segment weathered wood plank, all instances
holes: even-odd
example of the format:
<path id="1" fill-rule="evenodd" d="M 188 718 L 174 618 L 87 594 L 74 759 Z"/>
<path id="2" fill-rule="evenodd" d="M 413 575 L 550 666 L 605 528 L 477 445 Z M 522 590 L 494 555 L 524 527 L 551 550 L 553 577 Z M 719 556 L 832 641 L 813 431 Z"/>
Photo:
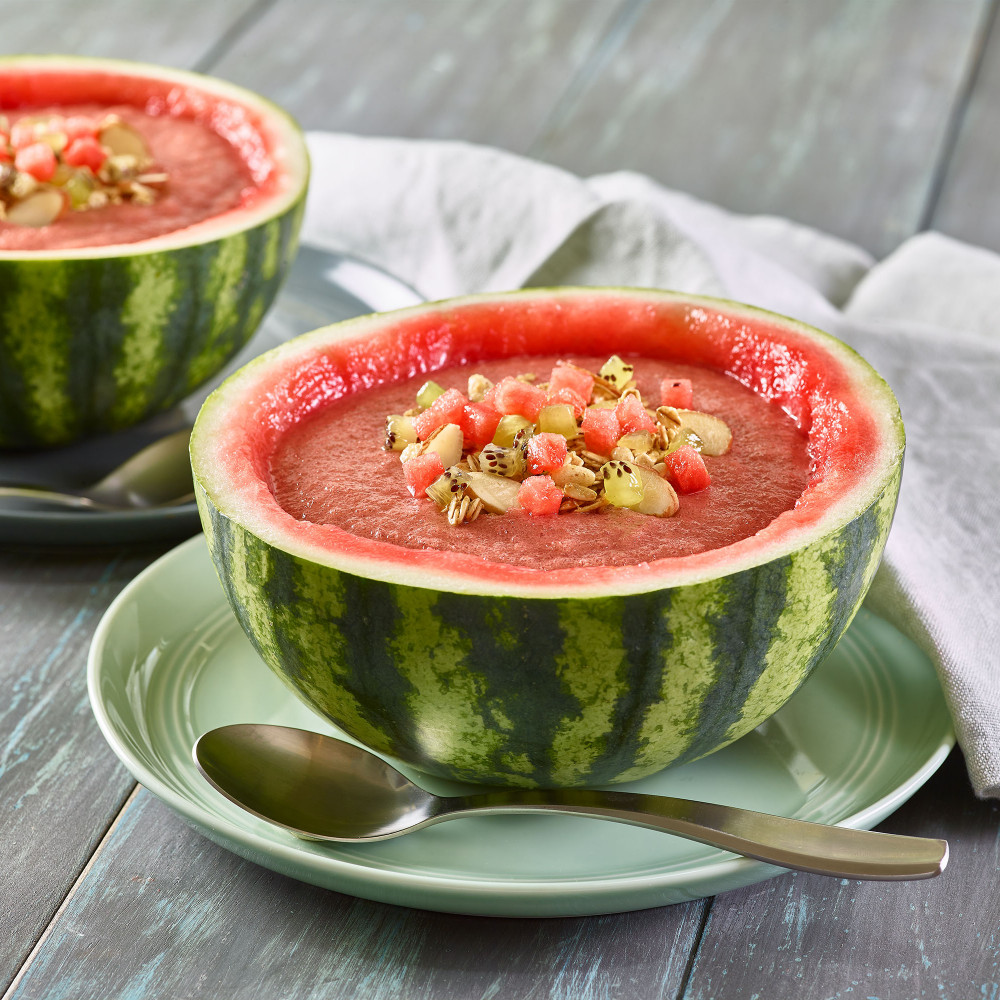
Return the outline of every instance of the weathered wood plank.
<path id="1" fill-rule="evenodd" d="M 348 0 L 313 0 L 272 8 L 210 71 L 262 92 L 290 110 L 306 127 L 369 134 L 461 139 L 492 144 L 519 151 L 527 148 L 550 112 L 555 101 L 596 48 L 626 0 L 416 0 L 381 0 L 367 4 Z"/>
<path id="2" fill-rule="evenodd" d="M 715 898 L 684 1000 L 734 1000 L 757 996 L 773 1000 L 867 997 L 876 1000 L 912 1000 L 916 997 L 965 998 L 996 995 L 1000 946 L 994 932 L 1000 924 L 1000 896 L 996 891 L 1000 869 L 997 834 L 1000 804 L 976 800 L 967 779 L 961 754 L 956 751 L 922 791 L 878 828 L 891 832 L 950 838 L 953 853 L 946 871 L 936 880 L 894 883 L 845 881 L 795 874 Z"/>
<path id="3" fill-rule="evenodd" d="M 996 5 L 994 4 L 994 18 L 978 72 L 975 76 L 968 104 L 963 107 L 955 145 L 947 162 L 937 202 L 928 213 L 928 226 L 965 241 L 1000 252 L 1000 185 L 996 182 L 1000 172 L 1000 133 L 996 126 L 996 109 L 1000 103 L 1000 19 L 995 17 Z"/>
<path id="4" fill-rule="evenodd" d="M 988 0 L 833 0 L 795 4 L 780 0 L 717 3 L 648 3 L 569 106 L 563 106 L 530 153 L 585 174 L 625 168 L 646 172 L 666 184 L 742 212 L 781 214 L 843 236 L 882 256 L 918 228 L 941 146 L 950 139 L 949 118 L 978 44 Z"/>
<path id="5" fill-rule="evenodd" d="M 136 3 L 132 0 L 90 0 L 84 5 L 72 0 L 0 0 L 0 54 L 37 53 L 62 53 L 132 59 L 193 69 L 254 5 L 254 0 L 229 0 L 225 3 L 206 3 L 201 0 L 174 0 L 170 3 Z"/>
<path id="6" fill-rule="evenodd" d="M 143 790 L 132 804 L 62 914 L 57 930 L 44 942 L 9 999 L 137 1000 L 142 997 L 224 997 L 228 1000 L 292 1000 L 322 996 L 325 1000 L 387 1000 L 401 997 L 446 1000 L 545 998 L 556 1000 L 648 1000 L 677 996 L 706 905 L 702 901 L 629 914 L 557 920 L 518 920 L 436 914 L 363 901 L 300 883 L 238 859 L 195 833 Z"/>
<path id="7" fill-rule="evenodd" d="M 0 744 L 0 801 L 2 809 L 0 884 L 0 990 L 8 984 L 88 860 L 134 783 L 99 734 L 87 699 L 85 669 L 88 646 L 97 621 L 115 595 L 150 560 L 150 554 L 90 554 L 65 552 L 49 555 L 0 555 L 0 633 L 4 655 L 0 659 Z"/>

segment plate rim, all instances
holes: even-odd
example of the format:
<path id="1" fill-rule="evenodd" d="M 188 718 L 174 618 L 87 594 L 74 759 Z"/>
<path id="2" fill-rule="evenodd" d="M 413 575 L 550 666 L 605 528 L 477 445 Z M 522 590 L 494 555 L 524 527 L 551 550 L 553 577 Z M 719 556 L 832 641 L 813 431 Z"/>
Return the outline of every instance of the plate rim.
<path id="1" fill-rule="evenodd" d="M 685 898 L 700 898 L 691 888 L 708 880 L 733 882 L 733 887 L 767 879 L 787 871 L 765 863 L 717 850 L 718 859 L 656 874 L 640 873 L 581 879 L 523 879 L 483 880 L 474 877 L 405 871 L 390 867 L 362 866 L 341 858 L 304 852 L 294 843 L 285 843 L 236 825 L 214 810 L 208 811 L 167 785 L 121 742 L 100 693 L 103 656 L 109 634 L 122 608 L 169 563 L 195 559 L 193 551 L 207 551 L 205 536 L 200 533 L 171 548 L 133 578 L 113 600 L 97 624 L 87 655 L 87 686 L 91 707 L 101 732 L 121 763 L 149 792 L 223 848 L 266 867 L 272 867 L 255 857 L 264 856 L 286 862 L 288 867 L 274 869 L 306 883 L 310 880 L 288 869 L 343 876 L 342 883 L 406 890 L 412 893 L 430 889 L 456 903 L 473 896 L 486 902 L 558 895 L 562 898 L 584 897 L 607 901 L 640 888 L 651 894 L 685 888 Z M 904 803 L 936 772 L 957 742 L 952 725 L 909 777 L 884 795 L 832 825 L 848 828 L 869 829 Z M 403 903 L 430 909 L 469 914 L 530 915 L 502 910 Z M 663 905 L 663 901 L 647 900 L 633 906 L 560 911 L 560 915 L 619 912 Z M 372 899 L 384 898 L 353 891 L 325 880 L 310 883 Z M 225 607 L 224 593 L 219 589 L 219 605 Z M 886 621 L 871 611 L 867 612 L 882 623 Z"/>

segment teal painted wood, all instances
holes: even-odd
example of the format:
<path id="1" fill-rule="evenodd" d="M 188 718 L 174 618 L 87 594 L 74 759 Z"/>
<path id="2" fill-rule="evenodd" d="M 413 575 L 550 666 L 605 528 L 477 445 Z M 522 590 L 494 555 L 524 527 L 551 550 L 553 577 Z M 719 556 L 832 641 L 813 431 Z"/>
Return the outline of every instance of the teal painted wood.
<path id="1" fill-rule="evenodd" d="M 584 174 L 629 168 L 648 173 L 666 184 L 741 212 L 785 215 L 857 242 L 880 257 L 919 228 L 935 174 L 935 164 L 950 140 L 950 118 L 979 45 L 990 0 L 851 0 L 790 4 L 782 0 L 719 3 L 645 3 L 628 26 L 593 63 L 574 100 L 563 103 L 530 153 Z"/>
<path id="2" fill-rule="evenodd" d="M 293 881 L 239 859 L 194 832 L 143 790 L 111 833 L 106 846 L 69 901 L 56 931 L 44 942 L 8 1000 L 135 1000 L 206 997 L 230 1000 L 306 1000 L 358 1000 L 543 997 L 564 1000 L 638 1000 L 677 996 L 707 903 L 703 901 L 618 916 L 556 920 L 519 920 L 434 914 L 359 900 Z"/>
<path id="3" fill-rule="evenodd" d="M 682 1000 L 746 1000 L 751 997 L 784 1000 L 804 998 L 906 1000 L 923 997 L 954 1000 L 996 996 L 1000 987 L 1000 942 L 995 931 L 1000 925 L 1000 859 L 997 836 L 1000 804 L 975 800 L 957 750 L 919 794 L 878 828 L 889 832 L 950 838 L 952 856 L 945 872 L 933 881 L 889 884 L 839 880 L 796 874 L 716 897 Z"/>
<path id="4" fill-rule="evenodd" d="M 981 57 L 969 79 L 967 101 L 956 109 L 956 135 L 953 149 L 942 159 L 939 197 L 928 203 L 927 228 L 936 229 L 956 238 L 1000 252 L 1000 231 L 995 223 L 1000 214 L 1000 189 L 996 183 L 1000 171 L 1000 137 L 995 126 L 995 113 L 1000 97 L 1000 20 L 997 16 L 997 3 L 990 6 L 991 29 L 985 41 Z"/>
<path id="5" fill-rule="evenodd" d="M 85 664 L 88 645 L 98 619 L 118 591 L 149 561 L 149 554 L 74 554 L 65 552 L 46 555 L 0 553 L 0 632 L 3 652 L 0 661 L 0 813 L 0 992 L 7 986 L 80 873 L 134 784 L 103 740 L 93 720 L 86 693 Z"/>
<path id="6" fill-rule="evenodd" d="M 443 62 L 429 41 L 453 15 L 451 3 L 412 7 L 428 26 L 423 40 L 397 30 L 402 4 L 382 5 L 394 18 L 380 26 L 368 0 L 333 5 L 322 32 L 302 32 L 302 3 L 200 0 L 137 7 L 132 0 L 93 0 L 82 18 L 77 0 L 0 0 L 0 52 L 63 51 L 137 58 L 224 72 L 253 86 L 257 58 L 266 74 L 291 67 L 280 86 L 310 125 L 407 134 L 462 136 L 538 152 L 581 172 L 630 165 L 739 209 L 772 211 L 830 228 L 882 252 L 911 230 L 916 208 L 932 213 L 936 193 L 926 183 L 950 150 L 948 130 L 992 1 L 789 4 L 760 0 L 736 4 L 548 2 L 537 16 L 559 19 L 560 30 L 520 32 L 514 11 L 477 87 L 463 87 L 463 50 L 448 49 Z M 689 980 L 684 971 L 698 938 L 702 903 L 631 915 L 556 921 L 506 921 L 429 915 L 358 901 L 295 883 L 236 859 L 193 834 L 144 793 L 134 800 L 20 979 L 11 997 L 328 997 L 595 998 L 820 997 L 965 1000 L 998 993 L 997 806 L 973 799 L 957 752 L 939 776 L 883 828 L 949 836 L 954 860 L 940 881 L 901 887 L 835 883 L 798 874 L 717 898 Z M 83 692 L 83 659 L 96 618 L 124 582 L 157 552 L 0 556 L 0 680 L 7 692 L 0 709 L 0 994 L 22 965 L 133 786 L 94 726 Z M 993 204 L 996 37 L 978 78 L 933 223 L 960 237 L 1000 248 Z M 342 42 L 346 70 L 330 69 L 327 38 L 353 6 L 370 25 Z M 725 55 L 725 69 L 690 83 L 704 39 Z M 764 30 L 791 16 L 788 49 L 768 43 Z M 384 58 L 377 94 L 363 92 L 369 62 Z M 367 38 L 385 41 L 377 53 L 363 49 Z M 858 24 L 876 29 L 868 40 L 854 33 Z M 323 90 L 338 79 L 346 90 Z"/>
<path id="7" fill-rule="evenodd" d="M 243 25 L 245 19 L 261 6 L 260 0 L 230 0 L 208 3 L 197 0 L 174 0 L 168 4 L 136 3 L 132 0 L 88 0 L 85 9 L 74 0 L 40 0 L 29 4 L 11 0 L 0 0 L 0 15 L 3 19 L 3 30 L 0 34 L 0 53 L 68 53 L 148 61 L 191 69 L 197 69 L 202 61 L 211 57 L 217 44 Z"/>
<path id="8" fill-rule="evenodd" d="M 595 54 L 618 17 L 635 0 L 380 0 L 376 4 L 349 0 L 300 0 L 271 7 L 213 67 L 212 72 L 256 89 L 289 109 L 306 127 L 364 134 L 469 140 L 524 152 L 535 138 L 556 103 Z"/>

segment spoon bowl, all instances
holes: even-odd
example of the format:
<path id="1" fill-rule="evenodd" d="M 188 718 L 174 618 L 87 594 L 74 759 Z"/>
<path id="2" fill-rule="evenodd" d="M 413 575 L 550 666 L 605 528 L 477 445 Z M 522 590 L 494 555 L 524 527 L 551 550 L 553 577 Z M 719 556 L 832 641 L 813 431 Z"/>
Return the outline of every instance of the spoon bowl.
<path id="1" fill-rule="evenodd" d="M 193 484 L 188 450 L 190 427 L 161 438 L 137 452 L 97 482 L 77 490 L 58 490 L 26 484 L 0 485 L 0 498 L 36 501 L 40 504 L 55 505 L 80 510 L 121 510 L 176 506 L 194 501 Z"/>
<path id="2" fill-rule="evenodd" d="M 843 878 L 892 880 L 930 878 L 944 870 L 949 853 L 946 841 L 827 826 L 713 803 L 614 790 L 586 789 L 496 789 L 460 796 L 437 796 L 421 788 L 382 759 L 360 747 L 316 733 L 269 724 L 237 724 L 213 729 L 199 738 L 194 747 L 195 764 L 212 785 L 238 806 L 305 839 L 346 842 L 380 841 L 412 832 L 438 822 L 469 815 L 551 812 L 599 818 L 663 831 L 782 867 Z"/>

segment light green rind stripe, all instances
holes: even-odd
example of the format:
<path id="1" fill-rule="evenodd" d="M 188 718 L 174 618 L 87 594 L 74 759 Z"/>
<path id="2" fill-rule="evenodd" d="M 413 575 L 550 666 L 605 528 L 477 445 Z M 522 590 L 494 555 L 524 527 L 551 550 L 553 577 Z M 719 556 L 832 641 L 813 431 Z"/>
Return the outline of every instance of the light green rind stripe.
<path id="1" fill-rule="evenodd" d="M 265 594 L 265 586 L 272 573 L 271 551 L 268 547 L 260 544 L 242 530 L 236 528 L 228 533 L 228 550 L 225 554 L 227 583 L 240 602 L 240 610 L 265 658 L 273 656 L 278 647 L 275 631 L 277 623 Z"/>
<path id="2" fill-rule="evenodd" d="M 894 481 L 886 486 L 875 507 L 877 522 L 879 526 L 879 537 L 873 541 L 870 551 L 864 577 L 863 592 L 867 592 L 881 563 L 891 527 L 898 499 L 899 488 L 902 475 L 902 465 L 899 465 Z"/>
<path id="3" fill-rule="evenodd" d="M 419 734 L 420 746 L 434 758 L 461 771 L 493 771 L 495 755 L 503 750 L 508 738 L 497 728 L 498 719 L 485 720 L 476 707 L 484 693 L 485 682 L 482 676 L 470 669 L 471 642 L 465 632 L 444 623 L 435 608 L 437 592 L 407 587 L 398 587 L 396 600 L 397 624 L 389 645 L 399 670 L 412 687 L 406 698 L 414 732 Z"/>
<path id="4" fill-rule="evenodd" d="M 164 335 L 180 294 L 176 256 L 157 254 L 128 259 L 128 270 L 132 287 L 122 309 L 121 320 L 125 332 L 113 371 L 117 397 L 111 412 L 112 423 L 124 425 L 139 420 L 150 407 L 150 393 L 155 382 L 150 373 L 160 370 L 165 360 Z"/>
<path id="5" fill-rule="evenodd" d="M 280 263 L 281 219 L 275 219 L 268 223 L 261 234 L 264 241 L 260 265 L 262 282 L 269 282 L 275 277 Z"/>
<path id="6" fill-rule="evenodd" d="M 621 641 L 620 612 L 617 623 L 608 622 L 593 614 L 591 608 L 563 602 L 559 609 L 559 626 L 565 638 L 562 653 L 554 661 L 556 674 L 569 694 L 580 703 L 580 715 L 562 720 L 552 740 L 552 777 L 558 783 L 575 783 L 581 779 L 605 750 L 607 736 L 613 729 L 616 703 L 627 693 L 627 651 Z"/>
<path id="7" fill-rule="evenodd" d="M 206 339 L 201 351 L 191 360 L 188 372 L 188 384 L 191 389 L 207 379 L 222 366 L 232 347 L 229 335 L 239 321 L 238 297 L 247 262 L 248 252 L 248 238 L 245 232 L 227 238 L 221 242 L 211 263 L 203 294 L 203 308 L 214 304 L 211 333 Z"/>
<path id="8" fill-rule="evenodd" d="M 701 706 L 718 677 L 718 668 L 714 661 L 715 626 L 708 620 L 707 609 L 721 609 L 727 597 L 725 588 L 719 580 L 673 590 L 668 615 L 668 630 L 673 639 L 670 646 L 661 650 L 662 678 L 658 700 L 648 706 L 639 735 L 639 749 L 634 766 L 621 774 L 619 781 L 633 780 L 648 774 L 660 766 L 660 761 L 677 759 L 686 751 L 697 735 Z"/>
<path id="9" fill-rule="evenodd" d="M 343 649 L 333 649 L 323 627 L 330 622 L 343 619 L 348 610 L 343 578 L 339 573 L 320 572 L 314 564 L 297 560 L 284 563 L 283 570 L 289 574 L 293 589 L 291 594 L 283 593 L 280 601 L 271 592 L 268 597 L 278 634 L 293 636 L 297 655 L 313 667 L 298 677 L 302 688 L 316 706 L 321 706 L 355 737 L 372 746 L 383 748 L 392 743 L 386 733 L 372 723 L 349 686 L 350 670 L 346 665 L 350 660 Z M 287 663 L 288 657 L 282 652 L 272 663 Z M 285 674 L 279 671 L 279 676 L 286 680 Z M 289 558 L 282 553 L 282 561 Z"/>
<path id="10" fill-rule="evenodd" d="M 15 290 L 2 302 L 7 330 L 5 341 L 6 351 L 23 381 L 27 401 L 20 407 L 31 421 L 38 440 L 46 442 L 59 441 L 70 434 L 71 420 L 75 410 L 69 388 L 72 374 L 69 363 L 73 333 L 71 326 L 72 319 L 65 307 L 69 269 L 64 267 L 25 266 L 19 269 Z"/>
<path id="11" fill-rule="evenodd" d="M 771 714 L 790 697 L 805 678 L 814 664 L 812 652 L 822 647 L 825 640 L 838 592 L 829 569 L 844 541 L 838 534 L 793 555 L 788 570 L 786 592 L 788 599 L 776 622 L 763 669 L 747 696 L 740 715 L 730 726 L 724 738 L 727 743 L 746 734 Z"/>

